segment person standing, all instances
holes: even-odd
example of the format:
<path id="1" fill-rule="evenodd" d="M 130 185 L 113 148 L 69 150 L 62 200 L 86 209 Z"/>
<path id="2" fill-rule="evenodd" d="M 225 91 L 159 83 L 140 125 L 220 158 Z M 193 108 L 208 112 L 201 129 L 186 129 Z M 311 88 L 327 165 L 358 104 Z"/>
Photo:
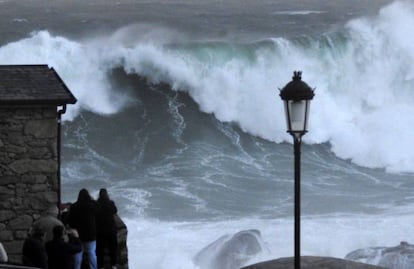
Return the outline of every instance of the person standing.
<path id="1" fill-rule="evenodd" d="M 91 197 L 89 193 L 86 189 L 81 189 L 79 192 L 77 201 L 70 207 L 68 215 L 68 223 L 70 227 L 78 231 L 80 240 L 82 244 L 82 252 L 75 254 L 75 269 L 80 269 L 82 264 L 83 252 L 85 253 L 88 258 L 89 269 L 97 269 L 96 246 L 96 203 Z"/>
<path id="2" fill-rule="evenodd" d="M 47 268 L 47 255 L 46 251 L 44 247 L 44 237 L 45 233 L 43 229 L 39 227 L 33 227 L 29 232 L 29 237 L 25 239 L 23 246 L 22 253 L 23 265 L 27 266 L 31 266 L 41 268 Z"/>
<path id="3" fill-rule="evenodd" d="M 117 238 L 117 231 L 114 216 L 117 212 L 117 208 L 114 203 L 109 197 L 107 190 L 105 188 L 101 188 L 99 194 L 97 202 L 97 215 L 96 219 L 97 223 L 97 252 L 98 268 L 104 268 L 105 249 L 108 248 L 110 257 L 110 262 L 112 269 L 116 269 L 117 259 L 117 249 L 118 245 Z"/>
<path id="4" fill-rule="evenodd" d="M 48 257 L 48 269 L 74 269 L 74 262 L 73 255 L 82 251 L 82 246 L 80 240 L 79 240 L 77 231 L 73 229 L 67 230 L 68 239 L 67 243 L 64 238 L 65 232 L 65 228 L 61 225 L 56 225 L 53 229 L 53 240 L 46 242 L 45 246 Z"/>
<path id="5" fill-rule="evenodd" d="M 58 225 L 64 226 L 63 225 L 63 223 L 57 218 L 58 216 L 58 208 L 55 206 L 51 206 L 44 212 L 43 212 L 41 217 L 33 223 L 32 227 L 40 227 L 45 233 L 44 242 L 47 242 L 53 239 L 53 228 Z"/>

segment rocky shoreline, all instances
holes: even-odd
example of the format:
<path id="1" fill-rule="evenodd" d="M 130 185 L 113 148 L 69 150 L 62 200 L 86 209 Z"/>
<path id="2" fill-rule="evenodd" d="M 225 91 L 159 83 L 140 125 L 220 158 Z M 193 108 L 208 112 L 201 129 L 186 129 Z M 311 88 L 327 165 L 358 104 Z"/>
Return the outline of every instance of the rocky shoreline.
<path id="1" fill-rule="evenodd" d="M 343 259 L 328 257 L 306 256 L 301 256 L 301 269 L 384 269 L 384 267 L 381 267 L 352 261 Z M 294 257 L 288 257 L 286 258 L 281 258 L 260 263 L 241 268 L 242 269 L 294 269 Z"/>

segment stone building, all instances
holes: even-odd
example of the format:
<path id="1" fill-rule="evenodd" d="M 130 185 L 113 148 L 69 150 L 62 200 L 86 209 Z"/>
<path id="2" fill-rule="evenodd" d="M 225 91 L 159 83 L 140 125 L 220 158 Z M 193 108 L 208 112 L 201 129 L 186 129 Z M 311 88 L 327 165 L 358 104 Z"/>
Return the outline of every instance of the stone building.
<path id="1" fill-rule="evenodd" d="M 60 127 L 61 115 L 66 111 L 66 105 L 76 103 L 76 99 L 69 90 L 54 69 L 44 65 L 2 65 L 0 69 L 0 240 L 6 249 L 10 262 L 21 263 L 21 253 L 23 242 L 31 225 L 41 214 L 51 206 L 60 204 Z"/>

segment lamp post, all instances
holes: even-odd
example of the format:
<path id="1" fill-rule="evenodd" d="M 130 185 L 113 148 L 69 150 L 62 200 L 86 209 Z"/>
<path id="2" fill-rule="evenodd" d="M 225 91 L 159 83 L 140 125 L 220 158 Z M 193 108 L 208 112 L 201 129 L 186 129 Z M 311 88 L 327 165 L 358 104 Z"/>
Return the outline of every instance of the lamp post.
<path id="1" fill-rule="evenodd" d="M 300 220 L 301 204 L 300 194 L 301 190 L 300 181 L 300 156 L 301 138 L 307 131 L 308 117 L 310 102 L 314 96 L 314 92 L 306 83 L 301 80 L 301 71 L 295 71 L 291 82 L 288 83 L 284 88 L 280 90 L 280 96 L 284 103 L 287 125 L 287 132 L 292 135 L 294 142 L 294 155 L 295 159 L 294 166 L 294 255 L 295 269 L 300 269 Z"/>

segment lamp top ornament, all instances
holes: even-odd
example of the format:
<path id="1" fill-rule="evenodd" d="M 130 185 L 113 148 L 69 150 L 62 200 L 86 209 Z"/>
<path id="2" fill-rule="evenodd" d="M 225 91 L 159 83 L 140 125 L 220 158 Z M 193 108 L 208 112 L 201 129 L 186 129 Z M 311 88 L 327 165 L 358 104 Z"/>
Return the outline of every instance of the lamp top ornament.
<path id="1" fill-rule="evenodd" d="M 313 99 L 314 95 L 314 90 L 304 82 L 301 79 L 302 72 L 300 71 L 294 71 L 294 74 L 291 81 L 285 85 L 287 86 L 280 90 L 280 96 L 282 100 L 290 100 L 294 101 L 309 100 Z"/>

